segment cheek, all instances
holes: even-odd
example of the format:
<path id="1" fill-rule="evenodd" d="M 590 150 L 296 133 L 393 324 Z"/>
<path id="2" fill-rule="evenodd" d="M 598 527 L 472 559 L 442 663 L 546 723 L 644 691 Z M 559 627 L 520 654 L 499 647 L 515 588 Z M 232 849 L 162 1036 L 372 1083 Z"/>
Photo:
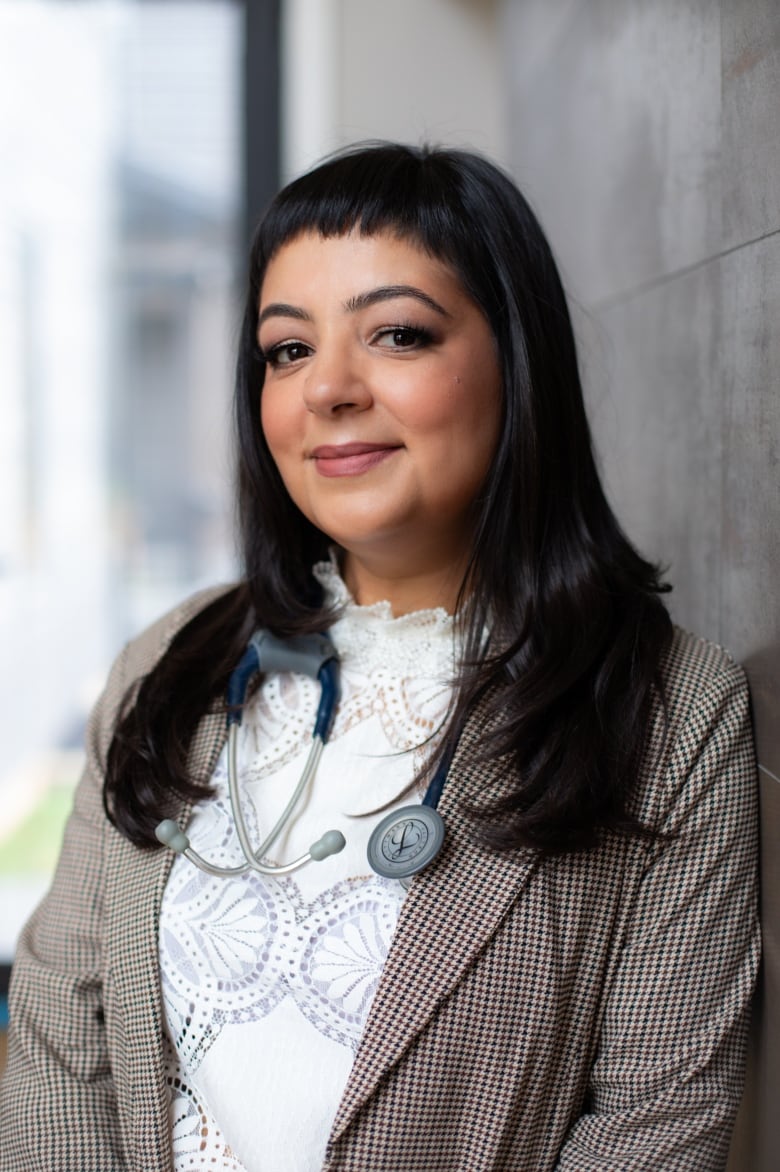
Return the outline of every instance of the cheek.
<path id="1" fill-rule="evenodd" d="M 484 383 L 472 388 L 474 394 L 461 403 L 457 440 L 463 467 L 468 469 L 472 490 L 477 492 L 488 476 L 499 444 L 502 416 L 502 399 L 499 387 L 486 387 Z"/>
<path id="2" fill-rule="evenodd" d="M 289 443 L 291 428 L 291 421 L 288 417 L 282 397 L 275 395 L 272 390 L 264 389 L 261 395 L 260 404 L 260 424 L 267 444 L 275 460 L 284 449 L 285 445 Z"/>
<path id="3" fill-rule="evenodd" d="M 439 438 L 444 442 L 462 432 L 466 434 L 476 426 L 481 429 L 484 424 L 484 414 L 488 409 L 488 401 L 483 386 L 466 373 L 441 375 L 438 371 L 435 377 L 413 379 L 404 384 L 395 384 L 386 399 L 392 411 L 410 433 L 432 440 Z"/>
<path id="4" fill-rule="evenodd" d="M 481 462 L 492 457 L 498 442 L 502 413 L 502 397 L 498 378 L 491 376 L 487 378 L 465 374 L 454 378 L 446 388 L 441 388 L 435 402 L 429 401 L 426 411 L 420 415 L 420 421 L 432 436 L 438 432 L 444 442 L 454 444 L 456 449 L 470 462 Z"/>

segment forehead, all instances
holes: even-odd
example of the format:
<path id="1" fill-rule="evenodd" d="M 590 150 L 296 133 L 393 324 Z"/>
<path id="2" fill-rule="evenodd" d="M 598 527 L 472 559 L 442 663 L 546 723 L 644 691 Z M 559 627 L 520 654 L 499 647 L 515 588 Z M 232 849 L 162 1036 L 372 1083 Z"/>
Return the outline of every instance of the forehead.
<path id="1" fill-rule="evenodd" d="M 460 280 L 450 265 L 429 253 L 416 242 L 389 232 L 381 232 L 369 235 L 354 230 L 342 235 L 325 237 L 316 232 L 304 232 L 281 246 L 272 256 L 267 265 L 260 292 L 260 305 L 281 299 L 288 300 L 294 293 L 322 296 L 343 294 L 349 296 L 377 286 L 399 284 L 430 285 L 449 290 L 450 294 L 465 296 Z"/>

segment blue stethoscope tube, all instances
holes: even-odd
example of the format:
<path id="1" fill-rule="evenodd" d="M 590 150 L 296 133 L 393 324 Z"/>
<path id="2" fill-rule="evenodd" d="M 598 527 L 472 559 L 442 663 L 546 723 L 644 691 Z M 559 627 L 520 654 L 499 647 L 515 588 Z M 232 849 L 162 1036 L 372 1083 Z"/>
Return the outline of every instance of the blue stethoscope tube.
<path id="1" fill-rule="evenodd" d="M 220 877 L 237 877 L 251 870 L 270 876 L 287 875 L 311 861 L 320 861 L 344 849 L 345 837 L 337 830 L 327 831 L 305 854 L 285 865 L 269 865 L 260 861 L 286 825 L 314 775 L 331 730 L 340 695 L 339 655 L 326 635 L 298 636 L 282 640 L 263 630 L 253 636 L 229 681 L 227 691 L 228 777 L 229 797 L 238 840 L 245 857 L 244 863 L 230 868 L 213 865 L 191 847 L 188 837 L 175 821 L 166 819 L 154 831 L 159 841 L 209 874 Z M 238 733 L 250 679 L 257 673 L 295 671 L 319 680 L 320 696 L 309 755 L 291 798 L 272 830 L 256 849 L 251 842 L 239 795 L 237 759 Z M 405 882 L 435 859 L 444 841 L 444 824 L 436 808 L 446 779 L 447 766 L 443 763 L 436 771 L 420 806 L 405 806 L 382 819 L 371 835 L 367 851 L 369 864 L 379 874 Z"/>

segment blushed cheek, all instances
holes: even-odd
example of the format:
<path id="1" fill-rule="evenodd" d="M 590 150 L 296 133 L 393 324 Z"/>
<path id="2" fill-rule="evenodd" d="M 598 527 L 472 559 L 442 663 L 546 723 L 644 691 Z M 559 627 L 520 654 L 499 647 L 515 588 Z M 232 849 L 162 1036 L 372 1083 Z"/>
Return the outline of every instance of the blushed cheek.
<path id="1" fill-rule="evenodd" d="M 283 441 L 285 430 L 283 420 L 280 414 L 278 405 L 273 402 L 273 395 L 263 394 L 260 401 L 260 425 L 267 444 L 275 460 L 277 452 L 283 447 Z"/>

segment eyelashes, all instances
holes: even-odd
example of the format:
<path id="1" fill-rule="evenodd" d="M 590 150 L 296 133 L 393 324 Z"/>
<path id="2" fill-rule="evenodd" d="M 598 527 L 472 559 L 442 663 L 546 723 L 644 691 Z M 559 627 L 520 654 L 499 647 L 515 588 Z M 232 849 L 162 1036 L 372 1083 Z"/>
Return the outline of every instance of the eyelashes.
<path id="1" fill-rule="evenodd" d="M 293 340 L 277 344 L 264 351 L 260 346 L 259 351 L 260 359 L 273 368 L 291 365 L 305 357 L 311 352 L 311 348 L 302 342 Z"/>
<path id="2" fill-rule="evenodd" d="M 382 341 L 387 349 L 420 349 L 432 344 L 434 340 L 433 335 L 426 327 L 407 323 L 381 329 L 374 334 L 372 340 L 378 343 Z"/>
<path id="3" fill-rule="evenodd" d="M 391 326 L 383 327 L 371 334 L 370 345 L 389 352 L 419 351 L 426 348 L 435 342 L 434 334 L 426 327 L 412 322 L 400 322 Z M 258 358 L 273 369 L 291 366 L 304 359 L 313 353 L 314 348 L 299 339 L 287 339 L 265 349 L 258 344 Z"/>

